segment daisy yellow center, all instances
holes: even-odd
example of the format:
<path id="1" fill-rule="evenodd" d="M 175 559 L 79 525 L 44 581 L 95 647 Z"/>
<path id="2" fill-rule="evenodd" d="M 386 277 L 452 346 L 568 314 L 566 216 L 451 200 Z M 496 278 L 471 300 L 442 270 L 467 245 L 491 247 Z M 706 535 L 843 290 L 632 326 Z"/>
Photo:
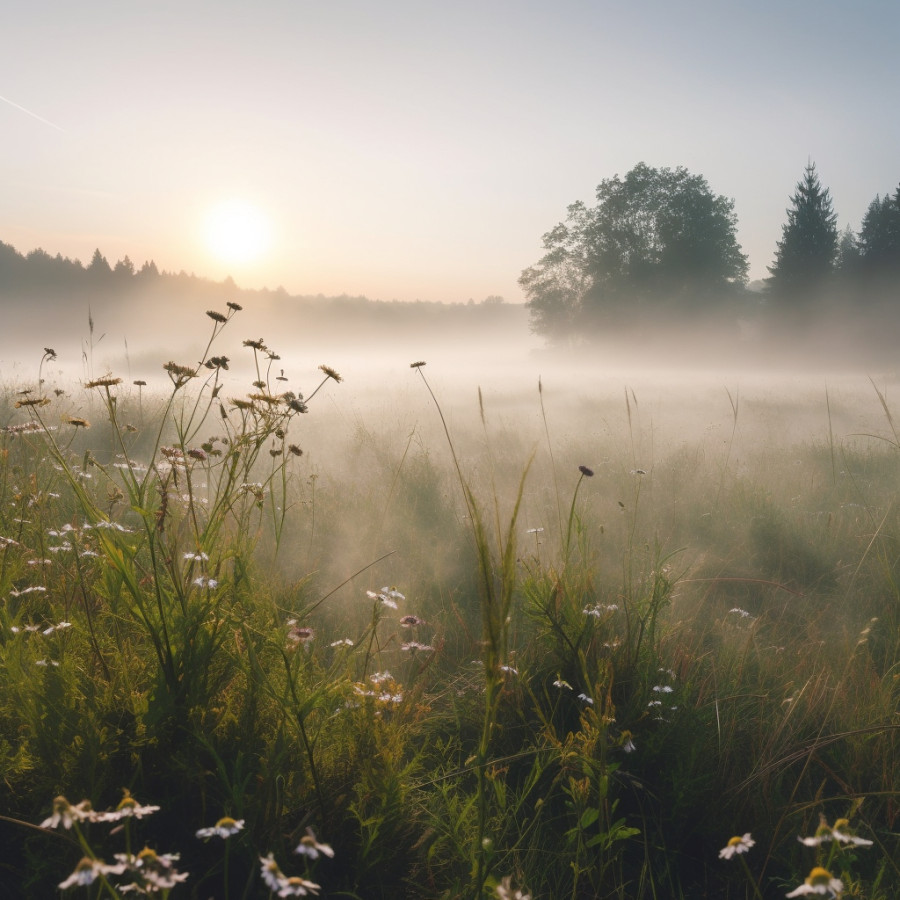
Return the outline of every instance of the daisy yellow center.
<path id="1" fill-rule="evenodd" d="M 807 881 L 810 886 L 821 885 L 828 885 L 832 878 L 831 874 L 823 867 L 817 866 L 812 869 L 808 878 Z"/>
<path id="2" fill-rule="evenodd" d="M 233 827 L 236 823 L 234 819 L 226 816 L 217 821 L 216 826 L 220 828 L 229 828 Z"/>
<path id="3" fill-rule="evenodd" d="M 736 846 L 742 843 L 743 839 L 742 836 L 733 836 L 728 842 L 728 846 Z"/>

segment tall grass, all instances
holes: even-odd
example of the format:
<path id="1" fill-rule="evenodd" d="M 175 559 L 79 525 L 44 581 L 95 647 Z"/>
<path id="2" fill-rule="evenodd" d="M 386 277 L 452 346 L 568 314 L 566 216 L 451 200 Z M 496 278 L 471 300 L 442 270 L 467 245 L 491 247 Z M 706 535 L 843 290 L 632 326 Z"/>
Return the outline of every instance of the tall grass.
<path id="1" fill-rule="evenodd" d="M 875 397 L 888 433 L 840 434 L 835 395 L 828 393 L 821 435 L 777 445 L 743 443 L 742 421 L 753 399 L 729 392 L 725 441 L 697 438 L 667 452 L 641 419 L 636 390 L 603 415 L 618 426 L 579 433 L 547 400 L 543 383 L 531 400 L 537 427 L 497 427 L 489 394 L 478 393 L 476 425 L 464 425 L 416 365 L 430 408 L 407 427 L 371 419 L 331 441 L 328 460 L 300 453 L 322 427 L 314 397 L 340 375 L 324 366 L 309 397 L 290 387 L 262 339 L 241 342 L 252 384 L 237 392 L 223 351 L 239 309 L 213 312 L 198 364 L 166 363 L 167 392 L 104 375 L 52 389 L 47 348 L 32 388 L 3 397 L 0 437 L 0 745 L 3 896 L 47 896 L 78 873 L 91 896 L 119 896 L 123 886 L 190 898 L 322 894 L 353 897 L 695 897 L 784 896 L 818 863 L 843 884 L 845 897 L 889 898 L 898 891 L 898 566 L 897 449 L 890 404 L 881 389 Z M 732 837 L 750 832 L 755 843 L 738 854 L 740 866 L 718 855 Z M 874 842 L 843 845 L 829 837 L 838 828 Z M 817 846 L 796 841 L 826 827 Z"/>

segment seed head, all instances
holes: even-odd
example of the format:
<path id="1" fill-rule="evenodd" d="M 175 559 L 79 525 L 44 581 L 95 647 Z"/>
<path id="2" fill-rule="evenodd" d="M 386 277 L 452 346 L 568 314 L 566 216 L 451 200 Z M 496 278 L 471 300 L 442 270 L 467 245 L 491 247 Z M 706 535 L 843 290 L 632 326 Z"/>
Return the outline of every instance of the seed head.
<path id="1" fill-rule="evenodd" d="M 579 470 L 583 476 L 588 477 L 594 477 L 594 471 L 588 467 L 584 465 L 579 465 Z"/>
<path id="2" fill-rule="evenodd" d="M 343 380 L 341 376 L 332 368 L 326 365 L 320 365 L 319 368 L 325 375 L 339 383 Z"/>
<path id="3" fill-rule="evenodd" d="M 420 368 L 426 365 L 426 361 L 417 361 L 410 364 L 410 368 Z"/>
<path id="4" fill-rule="evenodd" d="M 213 310 L 208 310 L 205 314 L 215 322 L 223 324 L 227 322 L 227 318 L 225 315 Z"/>

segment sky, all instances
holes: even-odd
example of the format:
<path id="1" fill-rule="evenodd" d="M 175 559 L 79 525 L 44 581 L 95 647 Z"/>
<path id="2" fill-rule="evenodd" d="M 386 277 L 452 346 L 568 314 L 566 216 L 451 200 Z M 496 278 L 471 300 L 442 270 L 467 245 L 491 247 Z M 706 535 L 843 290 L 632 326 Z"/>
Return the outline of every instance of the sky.
<path id="1" fill-rule="evenodd" d="M 655 167 L 684 166 L 735 202 L 739 241 L 750 259 L 750 279 L 766 277 L 793 191 L 810 159 L 831 192 L 840 225 L 858 229 L 869 202 L 900 184 L 900 118 L 896 114 L 900 4 L 895 0 L 741 0 L 553 0 L 457 0 L 453 4 L 400 0 L 283 0 L 144 3 L 34 0 L 9 5 L 0 37 L 0 240 L 24 252 L 38 247 L 87 262 L 97 247 L 113 263 L 123 257 L 218 280 L 230 275 L 243 287 L 283 287 L 291 294 L 364 295 L 374 299 L 454 302 L 496 296 L 520 303 L 519 275 L 542 256 L 541 239 L 578 199 L 592 204 L 597 184 L 642 162 Z"/>

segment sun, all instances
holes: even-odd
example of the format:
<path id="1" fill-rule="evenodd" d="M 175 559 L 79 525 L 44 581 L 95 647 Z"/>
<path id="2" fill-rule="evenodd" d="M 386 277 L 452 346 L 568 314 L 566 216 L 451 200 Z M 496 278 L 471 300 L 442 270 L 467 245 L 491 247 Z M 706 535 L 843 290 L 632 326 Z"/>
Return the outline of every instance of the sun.
<path id="1" fill-rule="evenodd" d="M 266 254 L 271 243 L 271 226 L 269 221 L 259 208 L 245 201 L 234 199 L 217 204 L 207 214 L 205 232 L 206 244 L 212 254 L 223 263 L 248 264 L 256 261 Z"/>

